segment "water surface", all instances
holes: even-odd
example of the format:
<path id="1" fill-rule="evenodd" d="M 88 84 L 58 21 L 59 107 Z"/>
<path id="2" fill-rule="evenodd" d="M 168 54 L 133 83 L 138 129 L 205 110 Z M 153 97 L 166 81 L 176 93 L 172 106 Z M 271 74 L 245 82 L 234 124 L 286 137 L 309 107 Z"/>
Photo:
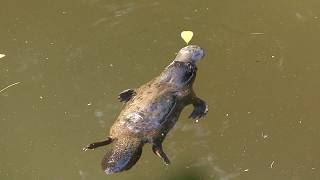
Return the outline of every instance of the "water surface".
<path id="1" fill-rule="evenodd" d="M 2 0 L 0 16 L 0 54 L 7 55 L 0 59 L 0 89 L 18 83 L 0 92 L 0 179 L 39 179 L 57 180 L 80 179 L 166 179 L 267 180 L 271 179 L 310 180 L 320 178 L 319 140 L 320 64 L 319 60 L 320 30 L 320 2 L 315 0 L 301 1 L 296 0 L 266 1 L 245 0 L 207 1 L 128 1 L 76 0 L 64 1 L 34 0 L 30 1 Z M 157 75 L 174 57 L 176 52 L 185 45 L 179 36 L 181 30 L 193 30 L 196 37 L 190 42 L 202 46 L 206 51 L 206 57 L 200 64 L 194 89 L 200 97 L 208 102 L 210 109 L 208 115 L 197 124 L 187 118 L 192 109 L 188 107 L 183 112 L 178 123 L 164 142 L 164 148 L 173 164 L 167 168 L 152 152 L 150 145 L 145 146 L 142 158 L 130 171 L 110 176 L 104 174 L 100 168 L 100 160 L 109 147 L 87 152 L 81 150 L 84 145 L 104 138 L 123 105 L 117 101 L 117 94 L 125 89 L 137 87 Z"/>

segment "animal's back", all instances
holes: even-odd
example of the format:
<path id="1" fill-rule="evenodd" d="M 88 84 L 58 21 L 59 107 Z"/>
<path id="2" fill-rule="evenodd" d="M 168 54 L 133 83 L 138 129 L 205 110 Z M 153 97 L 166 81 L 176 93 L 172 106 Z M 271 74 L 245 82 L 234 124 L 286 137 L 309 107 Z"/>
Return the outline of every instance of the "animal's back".
<path id="1" fill-rule="evenodd" d="M 120 135 L 122 136 L 125 134 L 132 136 L 148 138 L 152 137 L 154 135 L 158 134 L 170 114 L 174 109 L 176 104 L 175 93 L 177 90 L 177 88 L 171 85 L 164 83 L 159 83 L 154 80 L 140 87 L 136 90 L 136 94 L 131 100 L 127 102 L 124 108 L 121 112 L 117 120 L 113 126 L 110 133 L 116 137 Z"/>

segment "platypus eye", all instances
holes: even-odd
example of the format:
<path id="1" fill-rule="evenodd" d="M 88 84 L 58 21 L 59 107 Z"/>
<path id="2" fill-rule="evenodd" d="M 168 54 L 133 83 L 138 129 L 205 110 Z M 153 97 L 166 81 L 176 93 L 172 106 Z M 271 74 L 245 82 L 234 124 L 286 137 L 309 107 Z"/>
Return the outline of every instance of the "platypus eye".
<path id="1" fill-rule="evenodd" d="M 178 85 L 184 85 L 188 83 L 195 77 L 195 73 L 197 69 L 195 64 L 191 62 L 185 62 L 177 61 L 173 61 L 160 76 L 161 80 L 161 82 L 165 82 L 172 83 Z"/>
<path id="2" fill-rule="evenodd" d="M 195 67 L 192 63 L 187 63 L 188 71 L 193 72 Z"/>
<path id="3" fill-rule="evenodd" d="M 192 78 L 193 77 L 196 70 L 196 68 L 192 63 L 188 63 L 187 62 L 186 67 L 183 80 L 185 83 L 189 82 Z"/>

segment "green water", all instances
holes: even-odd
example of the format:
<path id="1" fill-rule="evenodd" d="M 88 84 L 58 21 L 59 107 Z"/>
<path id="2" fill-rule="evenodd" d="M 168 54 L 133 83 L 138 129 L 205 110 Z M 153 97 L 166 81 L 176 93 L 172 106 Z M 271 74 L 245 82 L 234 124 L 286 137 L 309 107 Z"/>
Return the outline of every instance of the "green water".
<path id="1" fill-rule="evenodd" d="M 161 1 L 59 0 L 54 1 L 44 0 L 1 0 L 0 23 L 0 54 L 7 55 L 0 59 L 0 89 L 18 83 L 0 92 L 0 180 L 71 180 L 75 179 L 86 180 L 112 179 L 117 180 L 152 179 L 187 180 L 204 179 L 227 180 L 320 180 L 319 136 L 320 74 L 320 2 L 316 0 L 305 0 L 257 1 L 253 0 Z M 195 35 L 191 43 L 198 44 L 206 50 L 206 56 L 199 64 L 199 70 L 194 89 L 201 98 L 207 101 L 210 109 L 208 115 L 196 124 L 187 118 L 192 109 L 188 107 L 183 112 L 180 119 L 163 144 L 164 149 L 173 163 L 167 167 L 152 152 L 150 145 L 145 146 L 141 160 L 129 171 L 114 175 L 105 175 L 100 168 L 100 161 L 108 147 L 85 152 L 81 148 L 89 143 L 104 138 L 123 105 L 117 101 L 117 94 L 125 89 L 137 87 L 154 77 L 174 58 L 176 52 L 185 45 L 179 36 L 182 30 L 193 30 Z"/>

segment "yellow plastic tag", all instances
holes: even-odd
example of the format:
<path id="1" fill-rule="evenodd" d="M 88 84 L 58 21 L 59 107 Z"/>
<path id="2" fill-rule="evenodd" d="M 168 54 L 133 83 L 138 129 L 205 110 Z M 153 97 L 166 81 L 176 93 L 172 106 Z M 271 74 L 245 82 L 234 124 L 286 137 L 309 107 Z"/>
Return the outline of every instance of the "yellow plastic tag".
<path id="1" fill-rule="evenodd" d="M 6 56 L 5 54 L 0 54 L 0 58 L 2 58 Z"/>
<path id="2" fill-rule="evenodd" d="M 182 39 L 188 44 L 191 40 L 193 36 L 193 32 L 191 31 L 182 31 L 181 34 Z"/>

